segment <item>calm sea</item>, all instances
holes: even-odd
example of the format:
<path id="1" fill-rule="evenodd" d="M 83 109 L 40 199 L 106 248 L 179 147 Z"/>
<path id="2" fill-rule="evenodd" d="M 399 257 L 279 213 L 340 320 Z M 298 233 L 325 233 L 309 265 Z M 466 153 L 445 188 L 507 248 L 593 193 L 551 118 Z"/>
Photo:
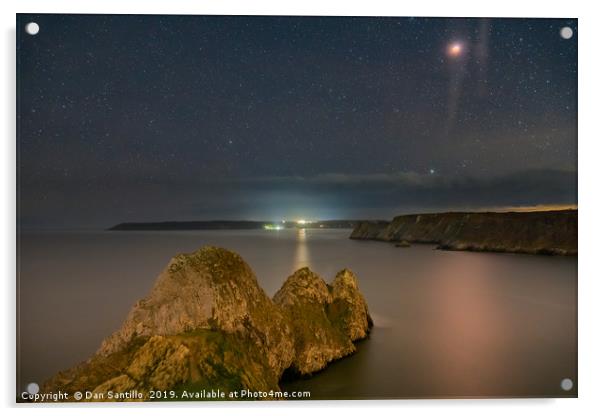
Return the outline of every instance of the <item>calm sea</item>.
<path id="1" fill-rule="evenodd" d="M 87 358 L 96 351 L 102 339 L 117 329 L 136 300 L 146 295 L 158 275 L 173 255 L 194 250 L 209 243 L 236 251 L 251 265 L 261 285 L 271 297 L 295 269 L 308 265 L 328 282 L 343 267 L 351 268 L 358 277 L 375 323 L 370 338 L 359 343 L 357 354 L 336 362 L 311 378 L 284 382 L 282 389 L 311 391 L 312 398 L 383 398 L 505 396 L 574 396 L 576 392 L 577 352 L 577 258 L 440 251 L 426 244 L 399 249 L 385 243 L 348 240 L 350 230 L 106 232 L 23 233 L 20 240 L 19 323 L 17 382 L 19 391 L 31 382 L 40 383 L 54 374 Z M 574 387 L 569 393 L 561 389 L 561 379 L 573 379 Z"/>

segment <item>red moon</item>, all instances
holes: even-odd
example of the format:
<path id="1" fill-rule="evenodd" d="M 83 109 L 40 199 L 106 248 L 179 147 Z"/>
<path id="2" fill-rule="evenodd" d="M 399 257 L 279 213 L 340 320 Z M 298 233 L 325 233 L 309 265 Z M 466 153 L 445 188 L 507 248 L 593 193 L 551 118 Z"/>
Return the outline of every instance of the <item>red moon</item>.
<path id="1" fill-rule="evenodd" d="M 458 42 L 455 42 L 448 45 L 447 52 L 448 56 L 453 57 L 457 57 L 461 55 L 464 49 L 462 44 Z"/>

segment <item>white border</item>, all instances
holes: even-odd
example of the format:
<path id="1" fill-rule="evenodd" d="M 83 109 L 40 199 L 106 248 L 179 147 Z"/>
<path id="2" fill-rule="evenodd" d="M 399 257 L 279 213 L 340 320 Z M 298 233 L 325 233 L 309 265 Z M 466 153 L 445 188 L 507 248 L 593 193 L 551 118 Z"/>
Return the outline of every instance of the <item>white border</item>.
<path id="1" fill-rule="evenodd" d="M 2 28 L 2 98 L 0 102 L 3 134 L 0 155 L 2 159 L 0 188 L 2 197 L 0 224 L 2 228 L 0 263 L 3 267 L 2 332 L 1 352 L 0 403 L 10 413 L 31 413 L 40 411 L 41 407 L 14 406 L 15 389 L 15 182 L 15 13 L 42 13 L 229 14 L 310 15 L 467 16 L 524 17 L 579 17 L 579 212 L 579 399 L 452 400 L 265 403 L 175 403 L 176 413 L 214 413 L 259 415 L 274 414 L 295 414 L 344 412 L 353 415 L 364 415 L 372 407 L 383 413 L 439 414 L 443 412 L 448 415 L 528 413 L 535 415 L 602 414 L 601 358 L 602 348 L 601 335 L 602 273 L 599 259 L 601 227 L 600 166 L 602 93 L 600 78 L 602 41 L 600 31 L 602 17 L 594 2 L 562 1 L 529 2 L 524 0 L 482 1 L 459 0 L 437 1 L 355 1 L 297 0 L 293 2 L 256 0 L 220 1 L 164 0 L 129 1 L 121 0 L 87 1 L 76 0 L 0 1 Z M 116 415 L 143 412 L 149 415 L 165 415 L 166 405 L 121 405 L 117 407 L 98 404 L 85 408 L 86 413 L 103 415 L 109 412 Z M 64 406 L 43 407 L 44 413 L 60 415 L 82 413 L 83 406 Z"/>

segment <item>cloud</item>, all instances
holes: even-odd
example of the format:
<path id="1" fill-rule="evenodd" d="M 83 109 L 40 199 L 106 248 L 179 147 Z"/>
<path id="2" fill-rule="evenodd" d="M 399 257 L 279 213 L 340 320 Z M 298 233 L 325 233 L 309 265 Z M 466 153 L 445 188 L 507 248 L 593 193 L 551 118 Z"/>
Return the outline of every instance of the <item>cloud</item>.
<path id="1" fill-rule="evenodd" d="M 450 177 L 443 175 L 421 174 L 414 172 L 406 172 L 367 174 L 349 174 L 331 173 L 308 176 L 273 176 L 223 179 L 215 181 L 205 181 L 207 186 L 216 186 L 227 189 L 231 187 L 261 190 L 312 191 L 318 192 L 325 191 L 339 193 L 351 192 L 350 197 L 354 197 L 353 191 L 359 194 L 398 194 L 397 198 L 406 200 L 415 197 L 444 201 L 465 202 L 476 200 L 480 203 L 493 204 L 500 200 L 561 199 L 570 202 L 576 201 L 576 173 L 569 170 L 548 170 L 530 170 L 512 174 L 489 177 L 466 176 L 462 177 Z"/>
<path id="2" fill-rule="evenodd" d="M 59 181 L 51 181 L 55 186 L 41 189 L 32 185 L 24 186 L 21 193 L 21 219 L 25 225 L 45 225 L 86 227 L 109 226 L 122 221 L 145 221 L 211 219 L 253 219 L 264 220 L 300 217 L 320 219 L 346 218 L 353 219 L 374 218 L 387 219 L 399 214 L 456 210 L 479 210 L 491 208 L 562 204 L 575 204 L 577 200 L 577 175 L 575 171 L 555 170 L 531 170 L 513 174 L 493 177 L 452 177 L 407 172 L 368 174 L 351 174 L 331 173 L 308 176 L 269 176 L 213 179 L 206 177 L 181 181 L 159 177 L 154 181 L 143 185 L 134 181 L 110 179 L 111 187 L 101 183 L 78 186 L 72 183 L 68 186 Z"/>

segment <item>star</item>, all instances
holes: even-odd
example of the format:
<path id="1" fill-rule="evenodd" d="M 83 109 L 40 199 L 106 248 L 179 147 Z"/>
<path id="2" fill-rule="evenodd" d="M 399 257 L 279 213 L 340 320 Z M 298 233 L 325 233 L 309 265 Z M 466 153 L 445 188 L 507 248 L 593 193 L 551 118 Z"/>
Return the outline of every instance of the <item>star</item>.
<path id="1" fill-rule="evenodd" d="M 431 209 L 434 201 L 416 188 L 411 175 L 420 175 L 434 193 L 449 182 L 461 190 L 446 193 L 437 207 L 482 204 L 481 196 L 466 191 L 473 177 L 487 181 L 508 174 L 522 176 L 524 171 L 562 167 L 575 172 L 578 21 L 571 19 L 412 19 L 280 18 L 230 17 L 193 18 L 189 17 L 154 17 L 146 37 L 134 37 L 123 43 L 120 34 L 146 26 L 145 18 L 122 15 L 86 18 L 27 15 L 18 18 L 21 29 L 34 19 L 41 25 L 39 34 L 19 36 L 20 85 L 19 118 L 20 187 L 25 191 L 19 210 L 43 226 L 107 226 L 123 221 L 126 207 L 152 218 L 215 218 L 226 213 L 233 218 L 310 217 L 315 213 L 296 210 L 313 209 L 325 215 L 385 218 L 402 213 L 411 197 L 413 206 Z M 571 196 L 574 180 L 559 194 L 555 175 L 542 186 L 539 172 L 529 182 L 537 184 L 537 191 L 520 194 L 492 191 L 495 201 L 549 200 Z M 164 196 L 174 207 L 149 205 L 159 194 L 170 190 L 160 179 L 153 190 L 134 185 L 152 175 L 178 185 L 177 200 Z M 189 178 L 202 177 L 205 191 L 214 191 L 210 182 L 227 174 L 231 185 L 210 204 L 199 203 L 203 190 Z M 385 190 L 401 170 L 408 190 L 393 201 Z M 369 206 L 350 207 L 344 200 L 370 194 Z M 73 201 L 74 213 L 62 209 L 65 197 Z M 104 191 L 84 193 L 86 182 Z M 216 26 L 233 24 L 237 30 L 212 30 Z M 37 201 L 42 191 L 49 197 L 42 207 Z M 89 42 L 74 41 L 73 33 L 81 33 Z M 118 201 L 104 211 L 105 200 Z M 81 56 L 81 69 L 72 58 Z M 127 202 L 119 195 L 128 192 Z M 149 40 L 157 45 L 148 49 Z"/>

